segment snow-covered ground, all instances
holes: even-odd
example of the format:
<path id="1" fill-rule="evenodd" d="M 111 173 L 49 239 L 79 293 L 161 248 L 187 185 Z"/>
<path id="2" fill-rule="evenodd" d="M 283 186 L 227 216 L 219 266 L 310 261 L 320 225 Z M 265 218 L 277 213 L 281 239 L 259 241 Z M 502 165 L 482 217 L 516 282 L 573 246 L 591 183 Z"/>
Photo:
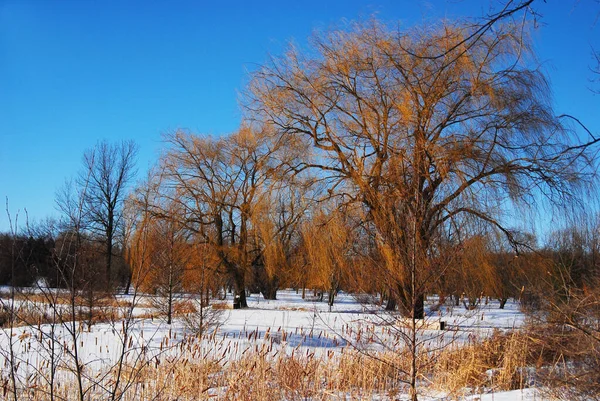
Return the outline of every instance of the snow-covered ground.
<path id="1" fill-rule="evenodd" d="M 175 318 L 171 325 L 167 325 L 163 318 L 143 318 L 150 310 L 147 302 L 141 302 L 130 329 L 126 330 L 125 322 L 101 323 L 88 327 L 77 325 L 75 338 L 70 332 L 71 326 L 53 326 L 47 324 L 36 327 L 20 327 L 0 332 L 0 366 L 7 367 L 11 340 L 18 364 L 18 374 L 23 377 L 42 371 L 47 366 L 51 351 L 68 361 L 72 356 L 76 339 L 78 358 L 88 371 L 102 371 L 115 365 L 121 356 L 125 342 L 125 359 L 130 361 L 142 358 L 149 361 L 186 354 L 186 358 L 207 358 L 235 360 L 253 349 L 273 353 L 309 352 L 318 355 L 341 351 L 348 346 L 386 350 L 390 344 L 397 343 L 407 322 L 395 314 L 385 313 L 379 306 L 360 304 L 352 295 L 340 293 L 331 309 L 326 303 L 310 299 L 303 300 L 294 290 L 278 291 L 276 301 L 268 301 L 253 293 L 248 299 L 249 309 L 223 309 L 218 329 L 200 339 L 189 331 L 181 318 Z M 495 330 L 510 330 L 522 326 L 524 318 L 516 303 L 510 301 L 502 311 L 495 300 L 473 311 L 467 311 L 464 307 L 445 305 L 434 312 L 428 308 L 425 323 L 419 323 L 419 335 L 421 339 L 438 344 L 454 342 L 462 343 L 490 335 Z M 504 401 L 511 400 L 539 400 L 543 398 L 533 390 L 471 396 L 468 400 Z M 437 329 L 440 321 L 446 322 L 446 330 Z M 122 296 L 121 300 L 132 299 Z M 51 344 L 50 339 L 58 340 Z"/>

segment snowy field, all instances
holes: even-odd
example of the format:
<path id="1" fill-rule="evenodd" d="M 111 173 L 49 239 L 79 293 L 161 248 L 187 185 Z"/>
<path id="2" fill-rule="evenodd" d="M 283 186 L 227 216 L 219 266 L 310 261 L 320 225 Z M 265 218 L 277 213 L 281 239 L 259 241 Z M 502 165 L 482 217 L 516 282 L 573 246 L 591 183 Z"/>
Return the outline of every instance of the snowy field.
<path id="1" fill-rule="evenodd" d="M 164 318 L 150 314 L 152 309 L 143 297 L 139 298 L 139 307 L 133 310 L 133 319 L 127 323 L 123 320 L 95 324 L 90 327 L 80 323 L 74 325 L 48 324 L 31 327 L 18 327 L 0 332 L 1 366 L 5 366 L 3 375 L 8 381 L 11 352 L 16 365 L 16 375 L 24 385 L 31 385 L 36 376 L 48 371 L 51 360 L 69 361 L 77 350 L 76 356 L 89 376 L 112 370 L 123 360 L 128 367 L 141 363 L 158 365 L 165 360 L 186 363 L 200 360 L 235 361 L 252 352 L 274 355 L 305 355 L 318 358 L 337 356 L 348 349 L 372 352 L 393 350 L 401 340 L 409 322 L 396 315 L 385 312 L 379 306 L 361 304 L 353 296 L 341 293 L 331 308 L 325 303 L 310 299 L 303 300 L 294 290 L 278 291 L 277 301 L 268 301 L 253 293 L 248 299 L 249 308 L 236 310 L 226 308 L 221 311 L 217 328 L 200 337 L 189 331 L 182 317 L 176 317 L 171 325 L 167 325 Z M 418 334 L 424 345 L 434 347 L 466 344 L 490 335 L 495 331 L 510 331 L 523 325 L 524 317 L 515 302 L 509 302 L 503 310 L 495 300 L 469 312 L 462 306 L 445 305 L 435 311 L 430 310 L 435 300 L 429 299 L 426 320 L 418 323 Z M 543 400 L 535 390 L 528 390 L 489 394 L 478 394 L 463 398 L 467 400 Z M 66 377 L 74 368 L 66 369 L 67 361 L 64 368 L 57 367 L 57 378 Z M 425 400 L 445 400 L 446 396 L 433 394 L 419 398 Z M 134 300 L 130 297 L 121 296 L 124 306 Z M 384 396 L 373 395 L 373 399 L 389 399 Z M 440 321 L 445 323 L 445 330 L 439 330 Z"/>

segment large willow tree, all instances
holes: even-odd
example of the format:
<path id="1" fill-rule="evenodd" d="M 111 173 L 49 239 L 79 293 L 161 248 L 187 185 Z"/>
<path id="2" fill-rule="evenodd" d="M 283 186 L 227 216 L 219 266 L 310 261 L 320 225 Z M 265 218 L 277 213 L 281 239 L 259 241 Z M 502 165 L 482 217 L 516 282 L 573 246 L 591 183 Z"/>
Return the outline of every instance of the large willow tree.
<path id="1" fill-rule="evenodd" d="M 383 273 L 390 291 L 388 307 L 398 307 L 413 318 L 423 317 L 423 296 L 439 273 L 436 243 L 473 223 L 500 231 L 511 241 L 516 241 L 506 212 L 534 204 L 542 197 L 563 204 L 581 189 L 591 174 L 592 162 L 585 148 L 554 114 L 547 77 L 534 64 L 534 59 L 520 26 L 494 24 L 486 28 L 447 21 L 437 25 L 402 31 L 372 21 L 346 30 L 336 30 L 316 37 L 307 52 L 293 48 L 256 72 L 250 86 L 251 99 L 249 107 L 261 120 L 273 126 L 283 136 L 303 139 L 307 150 L 305 158 L 293 167 L 298 171 L 311 169 L 329 183 L 329 195 L 362 204 L 365 220 L 375 231 Z"/>

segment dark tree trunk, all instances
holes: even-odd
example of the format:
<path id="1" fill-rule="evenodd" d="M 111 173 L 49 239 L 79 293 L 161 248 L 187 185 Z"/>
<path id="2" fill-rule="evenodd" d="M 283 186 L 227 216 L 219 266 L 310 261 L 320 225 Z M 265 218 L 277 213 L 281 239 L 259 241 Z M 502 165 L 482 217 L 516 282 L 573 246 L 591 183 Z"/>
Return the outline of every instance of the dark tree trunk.
<path id="1" fill-rule="evenodd" d="M 328 294 L 328 303 L 329 307 L 332 307 L 334 304 L 335 296 L 336 292 L 332 290 L 330 290 Z"/>
<path id="2" fill-rule="evenodd" d="M 105 270 L 106 268 L 105 274 L 106 274 L 105 278 L 106 282 L 106 289 L 109 290 L 111 289 L 111 277 L 112 255 L 112 238 L 108 238 L 110 239 L 107 239 L 106 250 L 106 265 Z"/>
<path id="3" fill-rule="evenodd" d="M 262 258 L 256 258 L 252 264 L 252 269 L 253 275 L 250 289 L 252 293 L 258 292 L 262 294 L 265 300 L 276 300 L 277 292 L 279 288 L 279 279 L 276 275 L 271 277 L 266 270 Z"/>
<path id="4" fill-rule="evenodd" d="M 128 273 L 127 281 L 126 286 L 124 292 L 125 295 L 128 295 L 130 291 L 132 280 L 133 272 L 130 270 Z"/>
<path id="5" fill-rule="evenodd" d="M 170 292 L 168 298 L 167 303 L 168 301 L 167 309 L 168 307 L 167 314 L 167 324 L 169 324 L 169 326 L 172 322 L 172 295 Z"/>
<path id="6" fill-rule="evenodd" d="M 424 319 L 424 301 L 425 297 L 424 294 L 420 294 L 416 296 L 413 313 L 414 318 L 419 319 Z"/>
<path id="7" fill-rule="evenodd" d="M 408 317 L 413 317 L 416 319 L 424 319 L 424 306 L 425 294 L 418 294 L 413 297 L 407 292 L 402 292 L 402 290 L 399 294 L 399 301 L 398 306 L 403 316 Z M 386 310 L 390 310 L 387 307 L 386 305 Z"/>
<path id="8" fill-rule="evenodd" d="M 209 306 L 210 302 L 210 291 L 208 287 L 205 290 L 204 295 L 204 299 L 205 300 L 201 301 L 201 305 L 202 305 L 205 307 Z"/>
<path id="9" fill-rule="evenodd" d="M 385 309 L 387 311 L 395 311 L 397 306 L 397 303 L 395 297 L 390 293 L 388 296 L 388 297 Z"/>
<path id="10" fill-rule="evenodd" d="M 133 279 L 133 271 L 129 265 L 127 268 L 127 282 L 125 285 L 125 295 L 129 295 L 129 291 L 131 290 L 131 282 Z"/>
<path id="11" fill-rule="evenodd" d="M 277 298 L 277 289 L 275 288 L 266 288 L 262 290 L 261 291 L 262 295 L 265 300 L 276 300 Z"/>
<path id="12" fill-rule="evenodd" d="M 243 272 L 237 272 L 234 281 L 234 299 L 233 301 L 234 309 L 244 308 L 248 307 L 246 296 L 245 287 L 245 278 Z"/>
<path id="13" fill-rule="evenodd" d="M 269 300 L 276 300 L 277 293 L 279 286 L 279 281 L 278 277 L 263 277 L 261 281 L 261 292 L 263 295 L 264 299 Z"/>
<path id="14" fill-rule="evenodd" d="M 106 284 L 106 290 L 111 290 L 112 262 L 113 245 L 114 229 L 114 208 L 109 205 L 108 215 L 108 219 L 106 229 L 106 265 L 105 269 L 106 277 L 105 276 Z"/>
<path id="15" fill-rule="evenodd" d="M 499 308 L 502 309 L 504 309 L 507 302 L 508 298 L 501 298 L 500 300 L 500 304 Z"/>

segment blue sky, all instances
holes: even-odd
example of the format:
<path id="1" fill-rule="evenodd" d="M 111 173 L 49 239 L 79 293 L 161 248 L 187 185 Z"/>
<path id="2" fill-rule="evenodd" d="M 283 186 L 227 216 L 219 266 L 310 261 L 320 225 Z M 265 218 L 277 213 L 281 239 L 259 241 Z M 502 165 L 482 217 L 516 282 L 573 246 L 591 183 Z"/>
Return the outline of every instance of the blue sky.
<path id="1" fill-rule="evenodd" d="M 156 160 L 161 144 L 161 134 L 179 128 L 217 135 L 234 131 L 240 123 L 238 96 L 248 78 L 247 72 L 267 60 L 269 54 L 280 54 L 291 39 L 302 46 L 311 32 L 375 15 L 384 21 L 408 26 L 445 17 L 480 16 L 499 2 L 487 0 L 390 1 L 364 0 L 330 1 L 228 1 L 218 2 L 182 1 L 0 0 L 0 196 L 1 200 L 0 231 L 8 230 L 8 219 L 4 210 L 5 198 L 9 198 L 11 215 L 20 214 L 19 221 L 24 222 L 24 209 L 33 221 L 56 214 L 54 200 L 56 190 L 80 168 L 83 152 L 100 140 L 135 139 L 140 147 L 138 166 L 140 175 Z M 590 92 L 591 45 L 600 49 L 600 4 L 593 0 L 537 0 L 536 10 L 542 15 L 533 36 L 540 62 L 551 78 L 557 112 L 574 114 L 600 135 L 600 96 Z"/>

